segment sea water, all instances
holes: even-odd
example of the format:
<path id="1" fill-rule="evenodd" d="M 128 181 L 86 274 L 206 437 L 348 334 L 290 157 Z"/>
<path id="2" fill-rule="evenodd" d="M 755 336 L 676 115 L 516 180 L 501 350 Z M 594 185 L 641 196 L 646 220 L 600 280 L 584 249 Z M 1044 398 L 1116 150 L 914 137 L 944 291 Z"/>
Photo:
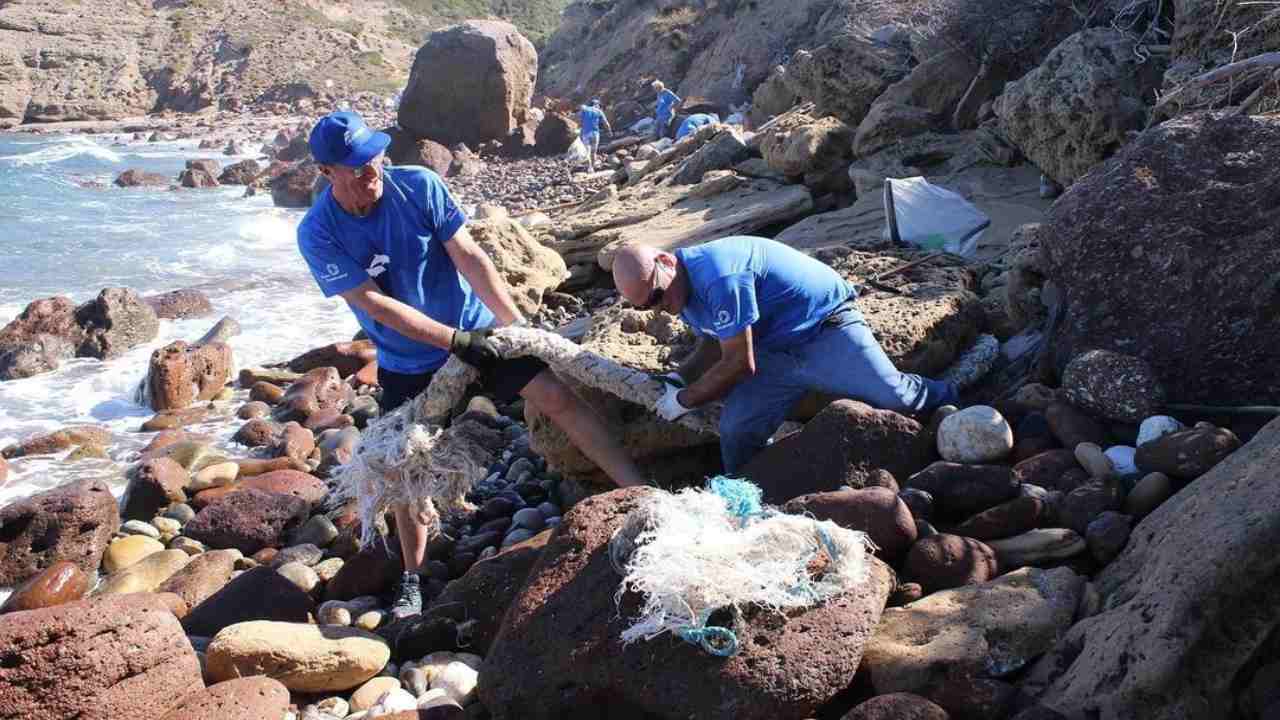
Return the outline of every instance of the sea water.
<path id="1" fill-rule="evenodd" d="M 246 198 L 242 185 L 207 189 L 117 188 L 111 183 L 122 170 L 136 168 L 176 178 L 188 159 L 212 157 L 224 165 L 243 159 L 196 148 L 195 141 L 147 143 L 110 135 L 39 136 L 0 133 L 0 327 L 16 316 L 33 299 L 63 294 L 78 303 L 94 298 L 103 287 L 128 286 L 143 295 L 194 287 L 210 298 L 216 312 L 208 317 L 160 322 L 159 336 L 113 360 L 78 359 L 66 362 L 57 371 L 27 379 L 0 382 L 0 448 L 30 434 L 76 423 L 109 425 L 115 436 L 108 460 L 65 461 L 62 455 L 10 460 L 10 478 L 0 489 L 0 504 L 74 479 L 101 478 L 119 495 L 124 488 L 124 469 L 154 434 L 136 432 L 153 411 L 134 402 L 134 390 L 145 375 L 150 352 L 176 339 L 195 341 L 224 315 L 238 320 L 243 332 L 230 340 L 237 367 L 279 362 L 318 345 L 351 338 L 358 327 L 341 299 L 323 299 L 296 249 L 295 231 L 304 211 L 274 208 L 268 193 Z M 196 427 L 227 447 L 236 424 L 225 419 Z"/>

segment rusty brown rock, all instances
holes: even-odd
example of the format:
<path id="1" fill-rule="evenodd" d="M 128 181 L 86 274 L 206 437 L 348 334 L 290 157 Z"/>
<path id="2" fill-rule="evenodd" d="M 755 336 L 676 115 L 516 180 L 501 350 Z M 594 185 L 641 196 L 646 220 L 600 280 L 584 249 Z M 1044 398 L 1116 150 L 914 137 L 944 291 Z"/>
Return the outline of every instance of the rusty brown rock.
<path id="1" fill-rule="evenodd" d="M 69 561 L 59 561 L 42 571 L 15 590 L 0 608 L 0 613 L 16 612 L 51 607 L 79 600 L 86 596 L 90 588 L 90 576 L 75 564 Z"/>
<path id="2" fill-rule="evenodd" d="M 288 533 L 305 521 L 311 506 L 302 498 L 251 488 L 227 494 L 201 510 L 184 528 L 184 534 L 213 548 L 235 548 L 247 555 L 266 547 L 279 547 Z"/>
<path id="3" fill-rule="evenodd" d="M 339 342 L 312 349 L 290 360 L 286 365 L 289 370 L 304 374 L 318 368 L 329 367 L 335 368 L 341 377 L 345 378 L 355 373 L 367 364 L 376 360 L 376 349 L 371 340 L 356 340 L 358 341 Z"/>
<path id="4" fill-rule="evenodd" d="M 183 626 L 189 634 L 210 637 L 229 625 L 256 620 L 270 620 L 305 623 L 316 607 L 309 595 L 271 568 L 259 567 L 247 571 L 232 580 L 194 607 L 183 620 Z"/>
<path id="5" fill-rule="evenodd" d="M 110 430 L 104 426 L 94 425 L 76 425 L 49 432 L 34 434 L 23 439 L 16 444 L 5 448 L 2 454 L 7 458 L 40 455 L 55 454 L 76 446 L 89 445 L 107 446 L 111 443 L 112 436 Z"/>
<path id="6" fill-rule="evenodd" d="M 228 382 L 233 361 L 231 347 L 218 342 L 194 346 L 179 340 L 157 350 L 152 353 L 146 382 L 151 406 L 155 411 L 184 408 L 197 401 L 210 400 L 219 393 Z"/>
<path id="7" fill-rule="evenodd" d="M 783 506 L 784 512 L 810 515 L 819 520 L 830 520 L 845 528 L 865 532 L 877 547 L 876 554 L 890 564 L 896 563 L 917 540 L 917 528 L 909 508 L 892 490 L 882 487 L 868 487 L 862 489 L 844 488 L 840 490 L 806 495 L 792 499 Z"/>
<path id="8" fill-rule="evenodd" d="M 998 572 L 997 558 L 993 550 L 980 541 L 955 535 L 939 533 L 917 541 L 908 554 L 905 564 L 905 573 L 907 577 L 918 583 L 929 593 L 941 590 L 985 582 L 995 577 Z"/>
<path id="9" fill-rule="evenodd" d="M 153 720 L 164 715 L 184 697 L 203 688 L 200 663 L 174 615 L 162 598 L 148 594 L 96 596 L 82 601 L 7 616 L 0 626 L 0 696 L 6 700 L 0 708 L 0 717 L 9 720 L 32 718 L 97 718 L 117 720 Z"/>
<path id="10" fill-rule="evenodd" d="M 100 480 L 85 480 L 66 484 L 13 502 L 0 509 L 0 585 L 12 585 L 23 581 L 62 560 L 73 562 L 87 574 L 96 573 L 103 553 L 120 523 L 118 506 L 107 485 Z"/>
<path id="11" fill-rule="evenodd" d="M 301 421 L 322 410 L 334 409 L 340 411 L 344 410 L 348 404 L 351 396 L 351 388 L 343 382 L 336 369 L 332 367 L 321 367 L 310 371 L 289 386 L 285 392 L 274 412 L 275 418 L 281 422 Z"/>
<path id="12" fill-rule="evenodd" d="M 161 510 L 173 503 L 187 502 L 186 489 L 190 482 L 190 473 L 176 461 L 168 457 L 159 457 L 141 462 L 130 470 L 123 516 L 127 519 L 149 520 Z"/>
<path id="13" fill-rule="evenodd" d="M 547 530 L 526 541 L 515 544 L 493 557 L 473 565 L 464 576 L 449 583 L 436 601 L 437 605 L 460 603 L 466 610 L 466 617 L 477 623 L 468 630 L 469 650 L 482 655 L 486 654 L 500 630 L 507 610 L 543 551 L 552 533 Z"/>
<path id="14" fill-rule="evenodd" d="M 1208 472 L 1242 446 L 1239 438 L 1230 430 L 1211 427 L 1197 427 L 1164 435 L 1139 447 L 1135 456 L 1135 462 L 1144 472 L 1161 472 L 1170 477 L 1185 480 L 1192 480 Z"/>
<path id="15" fill-rule="evenodd" d="M 212 550 L 193 557 L 190 562 L 167 579 L 157 588 L 157 592 L 172 593 L 178 596 L 190 608 L 196 608 L 230 581 L 237 559 L 241 556 L 239 552 L 232 550 Z"/>
<path id="16" fill-rule="evenodd" d="M 160 720 L 264 720 L 284 717 L 290 705 L 290 697 L 288 689 L 278 681 L 264 676 L 254 676 L 223 681 L 186 697 Z"/>

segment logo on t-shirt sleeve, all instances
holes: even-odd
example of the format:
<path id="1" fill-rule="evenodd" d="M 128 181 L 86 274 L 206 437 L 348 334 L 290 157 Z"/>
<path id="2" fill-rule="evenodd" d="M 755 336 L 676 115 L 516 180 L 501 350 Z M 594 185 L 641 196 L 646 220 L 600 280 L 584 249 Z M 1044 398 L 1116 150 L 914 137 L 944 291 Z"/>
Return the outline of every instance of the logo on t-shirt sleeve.
<path id="1" fill-rule="evenodd" d="M 390 259 L 387 255 L 378 254 L 373 257 L 371 264 L 366 270 L 367 274 L 372 278 L 376 278 L 387 271 L 387 267 L 390 263 Z"/>
<path id="2" fill-rule="evenodd" d="M 337 264 L 330 263 L 325 266 L 324 273 L 319 277 L 324 283 L 333 282 L 347 277 L 347 273 L 343 272 Z"/>
<path id="3" fill-rule="evenodd" d="M 715 325 L 717 329 L 723 329 L 732 326 L 732 318 L 731 313 L 727 310 L 721 310 L 716 314 L 715 321 Z"/>

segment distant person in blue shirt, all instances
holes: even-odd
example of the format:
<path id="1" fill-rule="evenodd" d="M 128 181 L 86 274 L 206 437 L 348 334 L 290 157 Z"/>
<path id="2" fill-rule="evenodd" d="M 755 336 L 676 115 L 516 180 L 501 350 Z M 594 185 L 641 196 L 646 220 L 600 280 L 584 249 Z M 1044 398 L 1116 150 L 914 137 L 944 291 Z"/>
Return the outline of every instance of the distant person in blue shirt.
<path id="1" fill-rule="evenodd" d="M 700 128 L 707 125 L 716 124 L 720 122 L 719 118 L 716 114 L 698 113 L 689 116 L 679 127 L 676 134 L 676 140 L 680 140 Z"/>
<path id="2" fill-rule="evenodd" d="M 651 85 L 657 95 L 655 115 L 655 138 L 660 139 L 666 135 L 669 126 L 674 117 L 675 111 L 682 101 L 676 94 L 666 89 L 663 82 L 656 80 Z"/>
<path id="3" fill-rule="evenodd" d="M 500 274 L 466 229 L 466 218 L 440 178 L 428 169 L 414 166 L 383 168 L 383 156 L 391 138 L 368 128 L 356 113 L 336 112 L 321 119 L 309 135 L 310 150 L 330 186 L 321 193 L 298 227 L 298 246 L 324 296 L 341 295 L 376 346 L 382 410 L 388 412 L 422 392 L 451 353 L 480 370 L 482 383 L 498 399 L 507 403 L 519 395 L 558 426 L 620 486 L 644 483 L 628 456 L 592 410 L 539 361 L 530 357 L 502 361 L 487 337 L 489 326 L 524 323 Z M 425 561 L 427 530 L 408 506 L 397 506 L 395 513 L 405 572 L 397 586 L 393 612 L 400 617 L 422 610 L 418 574 Z"/>
<path id="4" fill-rule="evenodd" d="M 589 104 L 581 107 L 580 114 L 580 137 L 588 151 L 588 167 L 590 172 L 595 172 L 595 158 L 598 151 L 600 140 L 600 129 L 601 125 L 612 134 L 612 129 L 606 116 L 600 108 L 600 102 L 599 98 L 593 98 Z"/>
<path id="5" fill-rule="evenodd" d="M 718 341 L 720 358 L 690 384 L 678 372 L 667 376 L 668 388 L 656 411 L 670 421 L 706 403 L 725 397 L 720 427 L 722 454 L 726 473 L 738 473 L 777 430 L 795 403 L 811 389 L 852 398 L 886 409 L 914 414 L 957 401 L 957 390 L 948 383 L 899 372 L 883 351 L 855 304 L 856 295 L 850 285 L 828 265 L 783 244 L 760 237 L 729 237 L 669 253 L 641 245 L 626 245 L 616 255 L 612 269 L 617 288 L 632 305 L 677 314 L 700 335 Z M 682 367 L 691 378 L 713 357 L 715 346 L 704 343 Z"/>

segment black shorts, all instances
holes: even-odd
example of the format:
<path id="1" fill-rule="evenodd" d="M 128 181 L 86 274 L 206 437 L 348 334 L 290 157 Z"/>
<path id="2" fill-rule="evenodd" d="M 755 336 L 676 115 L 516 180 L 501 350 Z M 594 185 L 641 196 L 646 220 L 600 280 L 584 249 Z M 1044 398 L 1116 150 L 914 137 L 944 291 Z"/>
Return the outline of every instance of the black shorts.
<path id="1" fill-rule="evenodd" d="M 504 403 L 511 403 L 529 382 L 547 367 L 546 363 L 534 357 L 522 357 L 499 362 L 492 371 L 482 374 L 480 380 L 482 387 L 498 401 Z M 435 371 L 419 374 L 406 374 L 394 372 L 378 367 L 378 380 L 382 390 L 380 405 L 382 412 L 389 412 L 419 394 L 428 387 Z"/>

